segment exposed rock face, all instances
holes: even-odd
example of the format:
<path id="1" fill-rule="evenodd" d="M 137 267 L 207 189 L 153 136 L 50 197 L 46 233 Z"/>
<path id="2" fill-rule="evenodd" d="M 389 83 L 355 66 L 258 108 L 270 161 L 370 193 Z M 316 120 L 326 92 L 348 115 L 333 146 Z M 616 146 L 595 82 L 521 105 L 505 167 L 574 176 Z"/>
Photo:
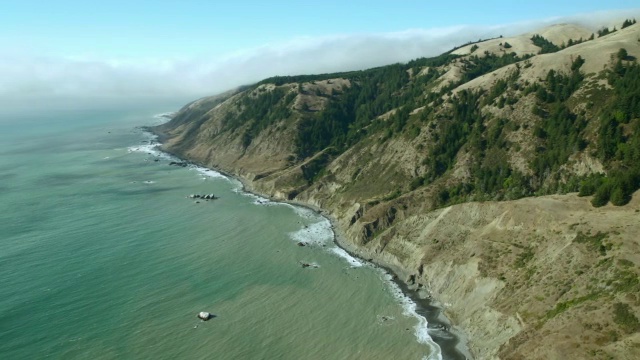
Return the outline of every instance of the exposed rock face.
<path id="1" fill-rule="evenodd" d="M 387 231 L 395 234 L 386 245 L 383 234 L 365 246 L 365 252 L 379 261 L 411 273 L 409 280 L 426 286 L 445 306 L 453 320 L 469 334 L 477 354 L 486 359 L 501 354 L 505 358 L 520 356 L 527 358 L 585 357 L 597 347 L 595 339 L 602 336 L 600 331 L 582 328 L 587 324 L 598 324 L 596 328 L 619 331 L 609 306 L 610 296 L 624 298 L 630 296 L 632 290 L 605 283 L 617 281 L 617 276 L 628 269 L 618 265 L 615 259 L 637 259 L 640 228 L 637 211 L 640 207 L 640 193 L 627 207 L 594 209 L 587 200 L 574 195 L 552 196 L 497 203 L 468 203 L 409 217 Z M 603 253 L 593 245 L 579 240 L 586 232 L 607 234 L 603 241 L 612 248 Z M 557 304 L 577 302 L 556 314 Z M 629 358 L 638 351 L 626 348 Z M 586 297 L 592 297 L 586 305 L 579 302 Z M 528 338 L 512 338 L 518 334 L 527 334 Z M 626 353 L 621 350 L 616 357 Z M 632 341 L 634 334 L 626 340 Z"/>
<path id="2" fill-rule="evenodd" d="M 640 193 L 636 192 L 627 206 L 593 208 L 588 197 L 578 197 L 575 193 L 504 201 L 469 202 L 438 209 L 440 189 L 470 180 L 477 155 L 461 147 L 450 170 L 427 184 L 419 182 L 428 172 L 423 149 L 437 139 L 441 122 L 418 123 L 419 130 L 409 134 L 411 126 L 398 136 L 387 136 L 381 126 L 339 153 L 329 147 L 303 158 L 297 152 L 299 127 L 335 102 L 339 93 L 358 83 L 341 77 L 329 80 L 267 83 L 216 97 L 202 99 L 186 106 L 168 123 L 154 130 L 165 137 L 164 149 L 183 158 L 239 176 L 251 190 L 282 200 L 293 200 L 324 209 L 337 223 L 342 247 L 393 270 L 403 280 L 432 294 L 446 308 L 446 313 L 469 337 L 470 347 L 478 359 L 640 358 Z M 550 54 L 540 55 L 480 76 L 443 95 L 444 99 L 466 89 L 488 90 L 520 68 L 519 86 L 540 80 L 548 70 L 567 71 L 578 54 L 586 59 L 587 83 L 566 102 L 577 110 L 583 109 L 586 119 L 596 119 L 586 94 L 601 81 L 594 72 L 611 66 L 611 60 L 620 46 L 640 58 L 640 26 L 635 25 L 603 38 L 587 42 Z M 531 162 L 541 148 L 532 128 L 543 120 L 531 110 L 537 106 L 535 95 L 512 89 L 507 94 L 518 101 L 504 107 L 486 103 L 478 110 L 487 119 L 483 126 L 489 130 L 501 119 L 508 119 L 513 128 L 504 136 L 514 146 L 489 153 L 484 163 L 500 159 L 525 175 L 533 173 Z M 575 151 L 553 176 L 538 180 L 542 183 L 571 174 L 586 175 L 606 171 L 603 165 L 593 154 L 598 149 L 591 145 Z M 459 58 L 444 65 L 412 70 L 413 78 L 435 73 L 441 76 L 425 90 L 426 95 L 462 78 L 465 72 Z M 508 41 L 520 55 L 538 53 L 527 36 L 481 43 L 480 50 L 501 52 L 500 42 Z M 274 99 L 271 110 L 263 113 L 269 123 L 246 117 L 245 122 L 233 123 L 245 109 L 270 96 Z M 551 40 L 574 33 L 586 38 L 584 29 L 568 26 L 565 34 L 556 26 L 542 33 Z M 451 105 L 444 101 L 433 109 L 435 119 L 448 117 Z M 370 126 L 391 121 L 399 108 L 379 115 Z M 408 113 L 416 120 L 435 103 L 427 103 Z M 591 122 L 584 128 L 587 139 L 596 137 L 596 126 Z M 471 46 L 456 51 L 468 57 Z"/>

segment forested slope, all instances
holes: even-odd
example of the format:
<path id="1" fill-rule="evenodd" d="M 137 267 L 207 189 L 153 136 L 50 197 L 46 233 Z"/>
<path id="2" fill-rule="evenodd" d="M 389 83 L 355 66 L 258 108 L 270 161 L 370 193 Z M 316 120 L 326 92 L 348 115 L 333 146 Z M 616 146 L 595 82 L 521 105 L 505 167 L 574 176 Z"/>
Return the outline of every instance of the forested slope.
<path id="1" fill-rule="evenodd" d="M 453 296 L 455 289 L 434 285 L 446 273 L 469 289 L 459 296 L 478 305 L 467 308 L 461 303 L 447 310 L 453 318 L 486 318 L 488 326 L 461 324 L 471 335 L 472 348 L 482 357 L 522 357 L 535 345 L 549 348 L 548 352 L 537 350 L 538 358 L 567 356 L 633 358 L 640 348 L 638 336 L 640 247 L 637 226 L 625 226 L 639 218 L 637 196 L 640 182 L 640 27 L 630 18 L 617 29 L 603 28 L 594 33 L 574 25 L 557 25 L 534 34 L 469 43 L 442 55 L 366 70 L 332 74 L 274 77 L 216 98 L 206 98 L 187 105 L 168 123 L 154 130 L 166 136 L 165 150 L 242 177 L 253 189 L 277 198 L 295 200 L 324 208 L 335 217 L 345 238 L 342 245 L 413 278 L 414 284 L 432 288 L 435 298 Z M 507 292 L 532 287 L 532 281 L 547 281 L 547 288 L 523 294 L 521 307 L 509 302 Z M 578 334 L 559 343 L 559 327 Z M 469 216 L 445 222 L 452 210 Z M 591 335 L 592 326 L 608 331 L 606 336 Z M 476 294 L 482 283 L 491 284 L 483 296 Z M 598 325 L 582 322 L 581 316 L 593 316 Z M 569 264 L 557 265 L 563 257 L 572 259 Z M 567 270 L 580 279 L 572 283 Z M 617 285 L 621 273 L 626 284 Z M 500 239 L 501 249 L 490 239 Z M 446 240 L 437 234 L 452 233 Z"/>

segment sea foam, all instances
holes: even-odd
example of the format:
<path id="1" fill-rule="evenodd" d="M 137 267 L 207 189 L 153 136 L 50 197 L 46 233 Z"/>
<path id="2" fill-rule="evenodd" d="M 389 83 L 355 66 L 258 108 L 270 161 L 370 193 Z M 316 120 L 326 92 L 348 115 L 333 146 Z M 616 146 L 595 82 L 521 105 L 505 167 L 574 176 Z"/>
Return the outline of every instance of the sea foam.
<path id="1" fill-rule="evenodd" d="M 158 149 L 159 144 L 142 144 L 128 147 L 128 152 L 137 152 L 149 154 L 157 157 L 169 160 L 175 160 L 176 158 L 170 155 L 159 150 Z"/>
<path id="2" fill-rule="evenodd" d="M 202 175 L 203 175 L 203 179 L 212 178 L 221 178 L 229 180 L 229 178 L 223 174 L 217 171 L 202 167 L 194 165 L 190 165 L 190 169 L 196 171 Z"/>
<path id="3" fill-rule="evenodd" d="M 388 285 L 391 292 L 402 306 L 403 310 L 403 315 L 415 318 L 419 321 L 414 328 L 414 334 L 420 343 L 427 345 L 433 349 L 433 353 L 428 356 L 424 357 L 424 359 L 431 360 L 442 360 L 441 350 L 438 344 L 434 342 L 429 334 L 428 323 L 425 317 L 417 313 L 417 305 L 414 301 L 404 294 L 398 285 L 394 282 L 391 274 L 384 270 L 380 269 L 383 278 Z"/>
<path id="4" fill-rule="evenodd" d="M 324 245 L 333 240 L 334 234 L 332 229 L 330 221 L 325 219 L 317 222 L 307 225 L 303 228 L 289 234 L 292 239 L 297 242 L 302 242 L 307 244 L 318 245 Z"/>
<path id="5" fill-rule="evenodd" d="M 289 235 L 295 241 L 315 245 L 325 245 L 329 243 L 336 237 L 330 220 L 311 209 L 299 206 L 291 205 L 298 216 L 309 221 L 316 221 Z M 361 267 L 365 265 L 363 262 L 352 256 L 345 250 L 337 246 L 331 246 L 328 251 L 347 261 L 352 268 Z"/>
<path id="6" fill-rule="evenodd" d="M 364 264 L 363 262 L 352 256 L 346 251 L 343 249 L 339 247 L 335 246 L 330 249 L 331 252 L 340 257 L 344 259 L 350 264 L 352 268 L 362 267 Z"/>
<path id="7" fill-rule="evenodd" d="M 286 204 L 272 201 L 268 198 L 257 195 L 256 194 L 244 191 L 241 181 L 236 180 L 236 188 L 232 189 L 235 192 L 246 197 L 253 199 L 252 203 L 256 205 L 271 206 L 281 206 Z"/>
<path id="8" fill-rule="evenodd" d="M 291 206 L 296 214 L 301 217 L 307 219 L 312 220 L 319 219 L 326 220 L 326 219 L 313 210 L 302 206 L 297 206 L 291 205 Z"/>
<path id="9" fill-rule="evenodd" d="M 164 113 L 160 113 L 153 116 L 154 119 L 163 120 L 163 122 L 166 122 L 168 120 L 172 119 L 176 114 L 176 112 L 166 112 Z"/>
<path id="10" fill-rule="evenodd" d="M 182 159 L 162 151 L 159 149 L 160 143 L 157 143 L 157 136 L 148 132 L 142 132 L 143 136 L 150 144 L 142 144 L 128 147 L 128 152 L 136 152 L 145 153 L 161 159 L 178 162 L 182 162 Z M 203 179 L 212 178 L 221 178 L 229 180 L 231 179 L 218 171 L 195 165 L 189 165 L 188 168 L 199 173 L 203 176 Z M 160 114 L 157 116 L 161 116 L 165 114 Z"/>

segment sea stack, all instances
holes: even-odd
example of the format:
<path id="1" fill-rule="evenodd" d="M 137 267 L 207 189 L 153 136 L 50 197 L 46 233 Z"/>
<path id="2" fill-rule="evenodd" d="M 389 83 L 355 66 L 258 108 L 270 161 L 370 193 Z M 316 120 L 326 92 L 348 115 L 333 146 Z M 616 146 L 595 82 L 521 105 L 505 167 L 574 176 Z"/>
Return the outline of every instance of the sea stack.
<path id="1" fill-rule="evenodd" d="M 197 317 L 204 321 L 206 321 L 210 319 L 211 318 L 211 314 L 203 311 L 198 314 Z"/>

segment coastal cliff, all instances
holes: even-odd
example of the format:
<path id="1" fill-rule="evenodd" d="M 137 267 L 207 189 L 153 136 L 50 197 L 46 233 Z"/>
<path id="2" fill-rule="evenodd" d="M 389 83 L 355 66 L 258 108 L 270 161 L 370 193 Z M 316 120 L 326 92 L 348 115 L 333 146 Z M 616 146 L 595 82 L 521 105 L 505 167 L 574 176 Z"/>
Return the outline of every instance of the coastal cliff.
<path id="1" fill-rule="evenodd" d="M 161 135 L 165 151 L 241 177 L 250 190 L 278 199 L 295 201 L 323 209 L 336 222 L 340 245 L 359 256 L 391 269 L 412 288 L 439 301 L 449 318 L 466 334 L 476 359 L 504 359 L 599 358 L 634 359 L 640 357 L 640 192 L 640 88 L 639 84 L 640 25 L 630 24 L 619 30 L 599 36 L 575 25 L 556 25 L 533 34 L 472 43 L 440 56 L 363 71 L 266 79 L 256 85 L 189 103 L 167 123 L 151 130 Z"/>

